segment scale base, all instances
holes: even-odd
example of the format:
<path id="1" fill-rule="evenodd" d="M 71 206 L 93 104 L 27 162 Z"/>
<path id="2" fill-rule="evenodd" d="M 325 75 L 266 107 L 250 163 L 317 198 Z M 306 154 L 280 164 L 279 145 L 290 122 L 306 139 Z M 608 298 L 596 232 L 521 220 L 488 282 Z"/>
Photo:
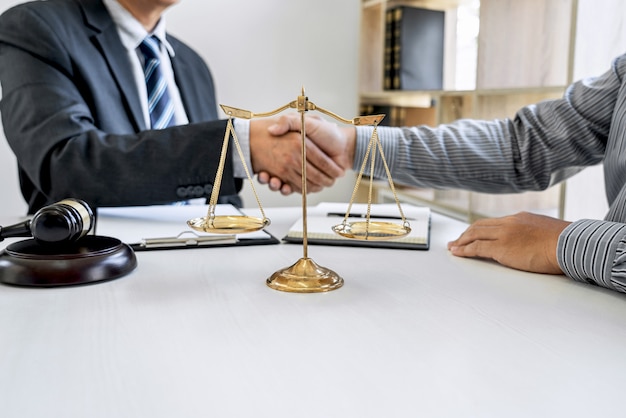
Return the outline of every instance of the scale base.
<path id="1" fill-rule="evenodd" d="M 287 292 L 302 293 L 314 293 L 325 292 L 337 289 L 343 285 L 344 281 L 338 274 L 331 270 L 318 265 L 311 258 L 300 258 L 296 263 L 289 267 L 279 270 L 266 280 L 266 284 L 273 289 Z"/>

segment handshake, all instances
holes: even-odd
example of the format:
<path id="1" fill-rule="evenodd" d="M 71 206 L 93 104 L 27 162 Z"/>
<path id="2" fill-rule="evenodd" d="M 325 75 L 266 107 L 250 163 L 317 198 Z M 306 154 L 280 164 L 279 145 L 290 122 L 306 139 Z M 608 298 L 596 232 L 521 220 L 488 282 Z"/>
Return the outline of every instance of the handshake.
<path id="1" fill-rule="evenodd" d="M 270 189 L 288 195 L 294 192 L 302 192 L 302 133 L 301 114 L 291 113 L 276 118 L 252 120 L 250 124 L 250 150 L 252 169 L 261 184 L 267 184 Z M 342 127 L 316 116 L 306 116 L 305 124 L 306 170 L 306 192 L 318 192 L 333 185 L 336 179 L 343 176 L 353 163 L 356 138 L 356 127 Z"/>

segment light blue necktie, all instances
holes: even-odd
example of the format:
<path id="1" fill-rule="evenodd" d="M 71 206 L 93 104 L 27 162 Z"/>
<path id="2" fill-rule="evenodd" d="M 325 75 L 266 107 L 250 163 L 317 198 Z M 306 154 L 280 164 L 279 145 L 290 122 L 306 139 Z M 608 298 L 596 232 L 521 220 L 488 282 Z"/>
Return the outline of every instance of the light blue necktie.
<path id="1" fill-rule="evenodd" d="M 167 83 L 160 68 L 159 49 L 159 40 L 153 36 L 149 36 L 143 40 L 139 47 L 145 58 L 144 69 L 144 74 L 146 82 L 148 98 L 148 105 L 152 129 L 161 129 L 173 125 L 174 108 L 173 103 L 167 89 Z"/>

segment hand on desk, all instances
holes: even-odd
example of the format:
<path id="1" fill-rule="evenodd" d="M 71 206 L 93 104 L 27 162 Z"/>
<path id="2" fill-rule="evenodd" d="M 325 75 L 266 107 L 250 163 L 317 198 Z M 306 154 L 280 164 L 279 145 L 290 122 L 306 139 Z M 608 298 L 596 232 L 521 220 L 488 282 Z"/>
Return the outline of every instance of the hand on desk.
<path id="1" fill-rule="evenodd" d="M 501 264 L 515 269 L 539 273 L 556 274 L 562 274 L 562 269 L 558 266 L 556 251 L 559 235 L 568 226 L 569 222 L 541 215 L 524 212 L 500 218 L 484 219 L 475 222 L 457 239 L 447 244 L 448 248 L 454 256 L 471 257 L 492 259 Z"/>
<path id="2" fill-rule="evenodd" d="M 335 179 L 344 175 L 346 170 L 352 167 L 355 138 L 354 128 L 341 128 L 335 124 L 324 120 L 316 116 L 307 116 L 306 121 L 307 181 L 307 191 L 316 192 L 333 184 Z M 298 145 L 301 141 L 301 123 L 300 114 L 293 113 L 282 116 L 267 126 L 268 132 L 272 135 L 283 138 L 292 138 L 297 136 Z M 262 184 L 267 184 L 272 191 L 279 191 L 284 195 L 289 195 L 295 191 L 301 192 L 300 183 L 295 183 L 278 173 L 274 170 L 258 170 L 258 181 Z M 290 178 L 301 176 L 301 159 L 299 155 L 297 161 L 293 153 L 287 163 L 287 167 L 281 167 L 292 172 Z"/>

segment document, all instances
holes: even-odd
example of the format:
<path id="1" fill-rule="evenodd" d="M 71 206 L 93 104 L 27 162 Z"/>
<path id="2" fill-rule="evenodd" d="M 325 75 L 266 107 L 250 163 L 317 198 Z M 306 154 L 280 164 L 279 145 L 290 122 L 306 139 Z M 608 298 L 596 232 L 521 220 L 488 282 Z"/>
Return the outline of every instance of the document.
<path id="1" fill-rule="evenodd" d="M 117 208 L 97 208 L 96 234 L 114 237 L 129 245 L 136 251 L 210 247 L 219 246 L 277 244 L 281 241 L 264 230 L 239 234 L 218 234 L 201 232 L 194 230 L 187 225 L 187 220 L 208 216 L 208 205 L 155 205 L 153 206 L 121 207 Z M 216 205 L 215 216 L 243 216 L 243 213 L 231 205 Z"/>
<path id="2" fill-rule="evenodd" d="M 428 250 L 430 242 L 430 223 L 431 213 L 430 208 L 401 203 L 401 208 L 410 227 L 411 231 L 405 236 L 382 240 L 371 240 L 347 238 L 334 232 L 333 227 L 342 224 L 348 205 L 347 203 L 337 203 L 323 202 L 314 207 L 307 208 L 307 242 L 311 244 L 357 246 L 385 248 L 411 249 L 416 250 Z M 382 222 L 402 225 L 402 219 L 397 204 L 372 204 L 370 210 L 370 222 Z M 287 242 L 302 243 L 303 239 L 303 223 L 301 218 L 291 226 L 283 240 Z M 350 216 L 346 222 L 366 222 L 367 204 L 353 204 L 350 210 Z"/>

